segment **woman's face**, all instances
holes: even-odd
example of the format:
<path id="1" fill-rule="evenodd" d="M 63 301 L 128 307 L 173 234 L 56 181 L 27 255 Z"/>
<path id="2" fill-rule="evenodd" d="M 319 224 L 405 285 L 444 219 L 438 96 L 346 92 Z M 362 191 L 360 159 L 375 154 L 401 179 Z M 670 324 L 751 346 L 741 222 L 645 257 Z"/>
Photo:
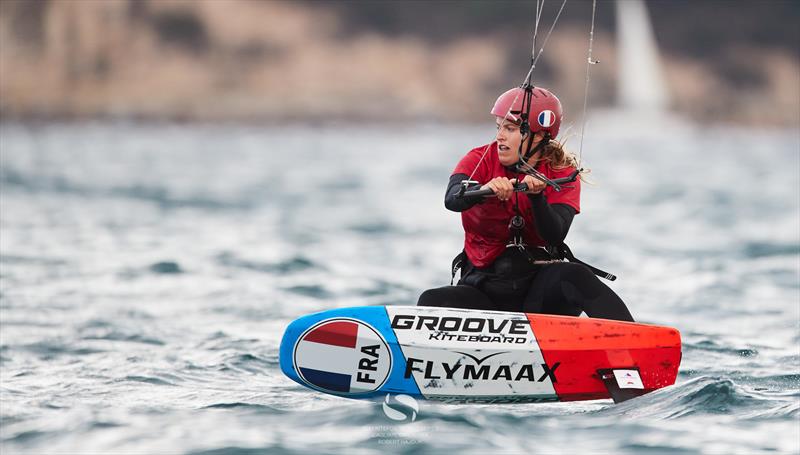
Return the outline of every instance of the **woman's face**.
<path id="1" fill-rule="evenodd" d="M 512 122 L 501 117 L 496 117 L 497 132 L 496 137 L 498 145 L 498 154 L 500 163 L 504 166 L 510 166 L 515 164 L 519 159 L 519 155 L 520 145 L 523 141 L 519 126 Z M 543 139 L 543 135 L 537 132 L 533 136 L 533 142 L 532 147 L 534 147 Z M 529 160 L 529 164 L 538 160 L 539 151 Z M 527 143 L 530 139 L 530 135 L 525 140 L 523 146 L 523 154 L 527 147 Z"/>

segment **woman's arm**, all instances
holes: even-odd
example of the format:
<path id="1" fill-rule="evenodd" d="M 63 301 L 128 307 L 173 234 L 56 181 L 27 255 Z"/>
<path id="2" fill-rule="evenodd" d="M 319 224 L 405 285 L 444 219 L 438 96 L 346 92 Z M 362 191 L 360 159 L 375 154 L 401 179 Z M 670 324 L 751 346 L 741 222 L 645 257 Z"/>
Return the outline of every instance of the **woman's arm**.
<path id="1" fill-rule="evenodd" d="M 450 177 L 445 197 L 445 207 L 449 210 L 456 212 L 462 212 L 481 202 L 482 198 L 468 198 L 470 199 L 456 197 L 461 190 L 463 180 L 467 180 L 469 176 L 465 174 L 455 174 Z"/>
<path id="2" fill-rule="evenodd" d="M 533 217 L 539 236 L 551 245 L 559 245 L 564 241 L 576 212 L 574 208 L 566 204 L 549 204 L 542 193 L 528 195 L 532 205 Z"/>

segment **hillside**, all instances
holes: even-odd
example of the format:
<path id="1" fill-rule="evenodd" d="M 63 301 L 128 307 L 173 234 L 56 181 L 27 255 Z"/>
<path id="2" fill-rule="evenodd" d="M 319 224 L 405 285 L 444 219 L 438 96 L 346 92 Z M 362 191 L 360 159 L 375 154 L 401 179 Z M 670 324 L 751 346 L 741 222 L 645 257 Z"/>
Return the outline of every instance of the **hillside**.
<path id="1" fill-rule="evenodd" d="M 520 83 L 529 62 L 534 3 L 465 1 L 461 2 L 345 2 L 222 0 L 1 0 L 0 5 L 0 113 L 3 118 L 47 118 L 120 117 L 160 119 L 276 121 L 417 120 L 472 121 L 482 119 L 499 91 Z M 795 25 L 800 17 L 800 2 L 655 1 L 649 4 L 675 109 L 702 121 L 791 126 L 800 124 L 800 45 Z M 561 93 L 569 113 L 581 106 L 591 3 L 569 2 L 535 72 L 537 82 Z M 600 1 L 594 56 L 602 62 L 593 68 L 592 106 L 603 106 L 614 102 L 616 78 L 613 5 Z M 544 22 L 548 28 L 558 3 L 549 2 Z"/>

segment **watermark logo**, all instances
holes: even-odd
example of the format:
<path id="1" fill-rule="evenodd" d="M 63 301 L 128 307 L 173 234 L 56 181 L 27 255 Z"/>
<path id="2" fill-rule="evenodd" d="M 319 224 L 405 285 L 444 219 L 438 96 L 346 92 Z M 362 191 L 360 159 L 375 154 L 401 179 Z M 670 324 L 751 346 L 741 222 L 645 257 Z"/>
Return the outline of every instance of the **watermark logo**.
<path id="1" fill-rule="evenodd" d="M 408 395 L 401 394 L 397 395 L 387 394 L 382 405 L 383 412 L 389 419 L 400 422 L 413 422 L 416 420 L 419 410 L 419 404 L 414 398 Z"/>

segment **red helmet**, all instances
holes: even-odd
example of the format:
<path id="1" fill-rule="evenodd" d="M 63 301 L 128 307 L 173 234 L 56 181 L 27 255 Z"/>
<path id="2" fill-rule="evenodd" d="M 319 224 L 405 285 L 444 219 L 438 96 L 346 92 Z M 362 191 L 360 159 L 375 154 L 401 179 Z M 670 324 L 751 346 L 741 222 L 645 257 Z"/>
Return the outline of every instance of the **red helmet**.
<path id="1" fill-rule="evenodd" d="M 548 90 L 538 87 L 532 87 L 531 104 L 528 121 L 531 133 L 542 132 L 549 133 L 552 138 L 557 137 L 562 119 L 562 106 L 558 98 Z M 525 95 L 525 89 L 517 87 L 505 92 L 497 99 L 491 111 L 493 115 L 508 119 L 516 123 L 520 123 L 522 106 Z"/>

